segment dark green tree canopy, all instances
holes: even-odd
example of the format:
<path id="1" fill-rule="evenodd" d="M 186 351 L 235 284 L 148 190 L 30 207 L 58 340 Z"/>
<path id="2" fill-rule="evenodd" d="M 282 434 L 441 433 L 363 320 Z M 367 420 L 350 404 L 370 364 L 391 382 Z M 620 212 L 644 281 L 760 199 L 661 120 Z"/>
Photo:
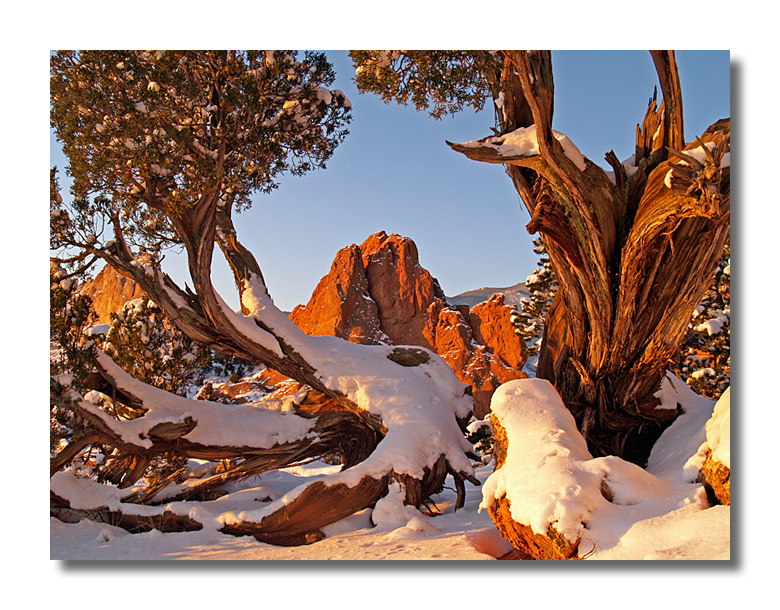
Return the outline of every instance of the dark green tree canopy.
<path id="1" fill-rule="evenodd" d="M 404 104 L 412 103 L 417 110 L 427 110 L 433 118 L 438 118 L 461 111 L 466 106 L 480 111 L 493 93 L 498 94 L 503 59 L 499 52 L 450 50 L 416 51 L 412 50 L 402 51 L 352 50 L 349 54 L 356 67 L 356 82 L 360 90 L 377 94 L 386 102 L 393 101 Z"/>
<path id="2" fill-rule="evenodd" d="M 69 161 L 76 204 L 69 233 L 65 225 L 51 246 L 55 248 L 67 243 L 88 244 L 95 225 L 87 222 L 96 215 L 121 222 L 125 239 L 149 249 L 177 239 L 170 226 L 169 217 L 191 208 L 204 196 L 220 198 L 222 206 L 239 209 L 249 206 L 251 193 L 272 191 L 281 172 L 300 174 L 323 166 L 347 133 L 345 127 L 350 119 L 350 102 L 342 92 L 329 90 L 335 75 L 324 55 L 307 52 L 301 61 L 290 51 L 60 51 L 51 57 L 51 123 Z"/>

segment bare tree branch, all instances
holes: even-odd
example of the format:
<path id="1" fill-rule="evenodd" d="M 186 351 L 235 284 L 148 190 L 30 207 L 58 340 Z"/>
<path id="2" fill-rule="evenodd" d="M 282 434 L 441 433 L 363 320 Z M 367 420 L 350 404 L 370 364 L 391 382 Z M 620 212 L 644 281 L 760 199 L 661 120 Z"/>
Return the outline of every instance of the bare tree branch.
<path id="1" fill-rule="evenodd" d="M 681 88 L 674 51 L 670 50 L 665 51 L 654 50 L 650 51 L 659 79 L 663 95 L 665 109 L 664 114 L 664 137 L 663 141 L 665 146 L 680 150 L 685 146 L 683 123 L 683 112 Z"/>

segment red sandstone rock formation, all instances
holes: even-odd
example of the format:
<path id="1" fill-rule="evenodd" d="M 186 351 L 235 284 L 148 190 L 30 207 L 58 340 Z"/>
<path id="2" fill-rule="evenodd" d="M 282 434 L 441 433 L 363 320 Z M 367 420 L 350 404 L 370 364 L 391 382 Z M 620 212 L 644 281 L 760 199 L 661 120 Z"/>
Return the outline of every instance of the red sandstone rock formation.
<path id="1" fill-rule="evenodd" d="M 413 241 L 407 238 L 380 232 L 368 238 L 361 246 L 351 245 L 338 252 L 328 275 L 321 280 L 307 305 L 296 307 L 290 315 L 291 319 L 309 335 L 333 335 L 358 343 L 372 344 L 417 345 L 433 349 L 432 345 L 423 336 L 427 309 L 434 300 L 444 301 L 444 294 L 435 278 L 419 265 L 417 248 Z"/>
<path id="2" fill-rule="evenodd" d="M 490 400 L 495 389 L 501 384 L 514 379 L 525 378 L 526 374 L 520 371 L 526 360 L 523 343 L 514 332 L 514 328 L 509 321 L 512 308 L 504 304 L 505 296 L 499 293 L 491 296 L 489 300 L 477 305 L 469 313 L 465 304 L 454 310 L 457 314 L 454 325 L 451 316 L 440 316 L 436 328 L 435 349 L 455 371 L 460 380 L 472 386 L 475 405 L 475 414 L 479 419 L 489 412 Z M 458 328 L 458 336 L 463 338 L 462 344 L 458 345 L 443 331 L 447 323 Z M 459 347 L 467 356 L 455 356 Z M 463 366 L 463 357 L 469 358 Z"/>
<path id="3" fill-rule="evenodd" d="M 94 310 L 97 316 L 97 324 L 111 324 L 110 314 L 121 311 L 126 302 L 142 297 L 144 293 L 135 282 L 119 274 L 107 264 L 96 276 L 93 280 L 85 285 L 81 292 L 92 298 Z"/>
<path id="4" fill-rule="evenodd" d="M 349 246 L 338 253 L 328 274 L 320 282 L 306 306 L 298 306 L 290 315 L 291 319 L 308 334 L 337 336 L 357 343 L 423 346 L 437 352 L 453 369 L 460 380 L 472 386 L 475 404 L 475 415 L 480 418 L 487 414 L 492 393 L 502 382 L 527 376 L 520 371 L 525 361 L 522 341 L 515 335 L 509 320 L 512 308 L 505 305 L 503 295 L 498 294 L 470 310 L 464 305 L 449 307 L 437 280 L 419 264 L 417 247 L 411 239 L 381 232 L 371 236 L 362 244 Z"/>
<path id="5" fill-rule="evenodd" d="M 305 332 L 313 336 L 332 335 L 357 343 L 368 344 L 389 343 L 380 326 L 377 304 L 370 296 L 367 275 L 360 248 L 353 245 L 339 251 L 328 274 L 318 284 L 307 306 L 298 305 L 291 313 L 289 318 Z"/>
<path id="6" fill-rule="evenodd" d="M 370 295 L 377 306 L 380 325 L 392 344 L 399 345 L 417 345 L 435 350 L 425 337 L 423 331 L 426 325 L 426 313 L 432 301 L 444 301 L 445 295 L 437 280 L 419 264 L 417 247 L 411 239 L 394 234 L 389 236 L 382 232 L 369 237 L 360 247 L 368 281 Z"/>

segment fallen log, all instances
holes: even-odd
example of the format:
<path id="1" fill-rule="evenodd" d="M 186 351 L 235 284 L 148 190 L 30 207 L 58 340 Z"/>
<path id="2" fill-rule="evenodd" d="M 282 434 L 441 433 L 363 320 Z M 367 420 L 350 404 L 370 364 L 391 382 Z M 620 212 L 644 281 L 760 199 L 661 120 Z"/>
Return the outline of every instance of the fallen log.
<path id="1" fill-rule="evenodd" d="M 263 542 L 281 545 L 309 544 L 322 538 L 322 528 L 376 503 L 387 492 L 389 480 L 398 480 L 406 489 L 404 503 L 417 507 L 442 490 L 446 476 L 451 473 L 462 488 L 464 480 L 479 485 L 467 456 L 472 451 L 460 428 L 468 412 L 454 412 L 443 398 L 470 400 L 454 393 L 462 384 L 445 385 L 446 391 L 427 408 L 407 400 L 401 400 L 386 420 L 362 417 L 342 407 L 342 401 L 310 388 L 287 398 L 234 405 L 186 399 L 136 381 L 115 365 L 105 354 L 99 353 L 97 363 L 104 379 L 119 390 L 110 394 L 117 400 L 130 395 L 138 417 L 124 421 L 115 418 L 113 404 L 102 408 L 69 389 L 66 403 L 92 430 L 73 448 L 67 447 L 52 460 L 53 487 L 59 500 L 56 513 L 71 517 L 79 511 L 95 519 L 105 518 L 134 532 L 163 523 L 173 530 L 180 526 L 183 531 L 205 526 L 187 513 L 185 520 L 172 517 L 174 503 L 212 500 L 225 484 L 276 469 L 299 465 L 327 455 L 342 464 L 342 471 L 299 486 L 283 497 L 257 509 L 224 511 L 216 517 L 221 532 L 233 535 L 250 535 Z M 410 371 L 397 382 L 407 389 L 450 371 L 432 352 L 383 348 L 388 366 Z M 146 474 L 154 459 L 167 456 L 224 462 L 226 466 L 188 479 L 186 467 L 152 480 Z M 71 472 L 62 472 L 80 450 L 91 444 L 110 451 L 97 481 L 81 480 Z M 138 505 L 146 505 L 152 513 L 139 513 Z M 164 502 L 168 514 L 155 512 Z M 394 398 L 403 392 L 389 392 Z M 380 422 L 377 428 L 367 422 Z"/>

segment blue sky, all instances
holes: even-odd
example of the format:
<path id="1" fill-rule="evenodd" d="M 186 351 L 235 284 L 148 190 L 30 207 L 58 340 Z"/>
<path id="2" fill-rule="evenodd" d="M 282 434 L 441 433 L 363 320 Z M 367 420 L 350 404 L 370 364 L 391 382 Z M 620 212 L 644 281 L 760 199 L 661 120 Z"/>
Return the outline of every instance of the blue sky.
<path id="1" fill-rule="evenodd" d="M 483 286 L 508 286 L 524 280 L 538 262 L 524 225 L 530 220 L 502 167 L 474 162 L 448 149 L 444 141 L 466 141 L 489 135 L 493 122 L 492 108 L 477 114 L 469 110 L 438 121 L 413 108 L 384 103 L 374 95 L 359 95 L 352 82 L 354 70 L 345 51 L 326 52 L 338 75 L 333 87 L 342 89 L 354 104 L 350 133 L 326 167 L 301 177 L 285 177 L 276 191 L 255 197 L 252 208 L 236 218 L 240 238 L 257 257 L 276 305 L 285 310 L 306 302 L 320 278 L 327 273 L 336 251 L 381 230 L 410 237 L 417 243 L 421 264 L 437 277 L 448 296 Z M 641 121 L 657 80 L 648 51 L 567 51 L 552 53 L 556 90 L 554 128 L 568 135 L 587 157 L 604 166 L 604 154 L 613 149 L 621 160 L 633 153 L 636 124 Z M 730 116 L 729 51 L 682 51 L 677 54 L 682 86 L 686 139 L 692 139 L 717 119 Z M 229 303 L 236 305 L 230 273 L 221 260 L 214 265 L 215 285 Z M 170 257 L 165 270 L 184 282 L 182 258 Z M 65 165 L 55 140 L 51 137 L 51 164 Z"/>

